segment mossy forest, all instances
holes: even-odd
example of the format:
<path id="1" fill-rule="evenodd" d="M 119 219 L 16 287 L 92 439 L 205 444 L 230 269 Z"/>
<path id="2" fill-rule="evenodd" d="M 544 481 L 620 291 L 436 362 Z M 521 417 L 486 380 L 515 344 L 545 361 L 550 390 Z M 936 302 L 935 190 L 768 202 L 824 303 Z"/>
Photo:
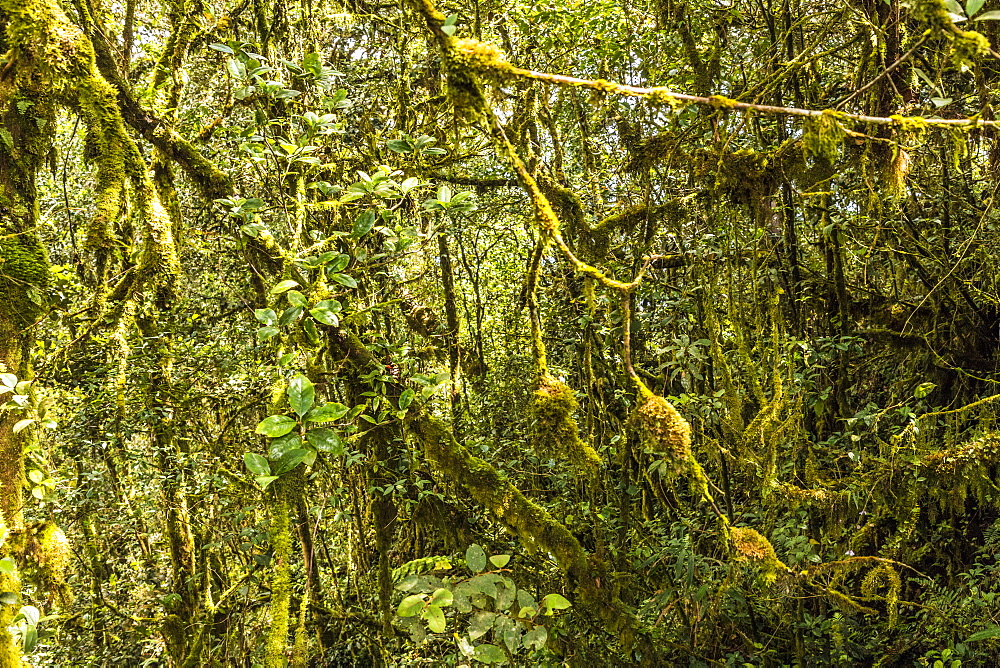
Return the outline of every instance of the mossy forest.
<path id="1" fill-rule="evenodd" d="M 1000 666 L 1000 0 L 0 0 L 0 668 L 43 667 L 715 667 L 925 666 L 943 668 Z"/>

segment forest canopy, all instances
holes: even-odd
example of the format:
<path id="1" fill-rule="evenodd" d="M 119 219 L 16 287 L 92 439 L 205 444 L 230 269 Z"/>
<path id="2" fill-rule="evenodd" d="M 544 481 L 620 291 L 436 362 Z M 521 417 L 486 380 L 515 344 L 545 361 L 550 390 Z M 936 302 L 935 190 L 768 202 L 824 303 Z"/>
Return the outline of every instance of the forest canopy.
<path id="1" fill-rule="evenodd" d="M 1000 643 L 1000 273 L 1000 119 L 1000 4 L 995 0 L 624 0 L 513 2 L 243 0 L 0 0 L 0 668 L 27 666 L 932 666 L 993 665 Z"/>

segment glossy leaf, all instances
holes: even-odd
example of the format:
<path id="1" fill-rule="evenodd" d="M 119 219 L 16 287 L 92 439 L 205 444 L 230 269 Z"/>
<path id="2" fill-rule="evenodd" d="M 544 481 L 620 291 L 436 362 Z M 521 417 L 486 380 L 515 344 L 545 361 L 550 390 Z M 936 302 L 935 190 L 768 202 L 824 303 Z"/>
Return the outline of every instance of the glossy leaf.
<path id="1" fill-rule="evenodd" d="M 257 425 L 255 432 L 272 438 L 282 436 L 288 433 L 298 425 L 295 420 L 283 415 L 273 415 L 266 418 Z"/>
<path id="2" fill-rule="evenodd" d="M 312 407 L 314 402 L 315 392 L 313 383 L 303 374 L 298 374 L 291 379 L 286 392 L 288 399 L 290 405 L 297 415 L 302 416 L 306 414 Z"/>

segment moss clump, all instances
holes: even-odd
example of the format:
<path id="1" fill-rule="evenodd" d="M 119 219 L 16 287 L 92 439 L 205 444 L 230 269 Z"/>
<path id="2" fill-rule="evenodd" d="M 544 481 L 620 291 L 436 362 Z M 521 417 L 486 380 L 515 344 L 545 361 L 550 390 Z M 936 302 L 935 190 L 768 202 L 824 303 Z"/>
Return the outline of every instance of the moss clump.
<path id="1" fill-rule="evenodd" d="M 472 69 L 484 74 L 502 76 L 509 74 L 511 68 L 500 48 L 493 44 L 469 38 L 454 40 L 452 56 L 454 64 Z"/>
<path id="2" fill-rule="evenodd" d="M 991 46 L 989 40 L 981 33 L 974 31 L 964 31 L 958 30 L 953 40 L 951 58 L 957 68 L 972 67 L 977 59 L 990 51 Z"/>
<path id="3" fill-rule="evenodd" d="M 747 527 L 735 527 L 730 530 L 730 540 L 735 553 L 735 561 L 751 563 L 759 568 L 761 578 L 767 583 L 773 583 L 776 579 L 779 570 L 787 570 L 786 566 L 778 559 L 772 545 L 764 536 L 754 529 Z"/>
<path id="4" fill-rule="evenodd" d="M 668 401 L 661 397 L 650 394 L 634 414 L 641 428 L 644 445 L 651 450 L 666 455 L 667 459 L 672 462 L 675 475 L 679 474 L 688 468 L 692 459 L 691 444 L 691 426 Z"/>
<path id="5" fill-rule="evenodd" d="M 424 305 L 415 305 L 404 303 L 402 305 L 402 309 L 405 320 L 412 330 L 427 338 L 437 333 L 440 325 L 438 318 L 431 308 Z"/>
<path id="6" fill-rule="evenodd" d="M 673 111 L 677 111 L 685 107 L 686 103 L 673 95 L 669 89 L 661 87 L 653 89 L 647 98 L 652 104 L 669 106 Z"/>
<path id="7" fill-rule="evenodd" d="M 67 582 L 67 575 L 71 572 L 72 554 L 71 545 L 65 534 L 55 523 L 47 521 L 29 525 L 24 533 L 23 556 L 24 566 L 23 575 L 35 582 L 39 589 L 47 593 L 50 601 L 64 607 L 70 604 L 72 600 L 71 590 Z"/>
<path id="8" fill-rule="evenodd" d="M 830 110 L 824 110 L 821 114 L 809 117 L 804 124 L 803 147 L 806 158 L 810 157 L 832 163 L 836 161 L 840 154 L 841 147 L 846 133 L 838 118 L 837 112 Z"/>
<path id="9" fill-rule="evenodd" d="M 709 103 L 713 108 L 720 109 L 732 109 L 737 107 L 738 102 L 734 100 L 721 95 L 713 95 L 708 98 Z"/>
<path id="10" fill-rule="evenodd" d="M 941 31 L 948 30 L 953 24 L 943 0 L 913 0 L 910 5 L 910 13 L 913 18 L 928 24 L 937 31 Z"/>
<path id="11" fill-rule="evenodd" d="M 601 458 L 594 449 L 580 438 L 577 425 L 572 416 L 578 410 L 579 406 L 572 389 L 564 383 L 547 374 L 541 377 L 530 406 L 529 413 L 534 422 L 533 435 L 534 449 L 541 455 L 568 459 L 573 465 L 591 472 L 596 471 L 602 464 Z"/>
<path id="12" fill-rule="evenodd" d="M 0 312 L 5 320 L 14 322 L 20 325 L 32 324 L 43 313 L 45 302 L 42 292 L 49 284 L 49 271 L 47 258 L 44 248 L 32 233 L 11 233 L 9 227 L 0 220 L 0 293 L 5 297 L 0 305 Z"/>
<path id="13" fill-rule="evenodd" d="M 894 626 L 898 620 L 898 606 L 901 589 L 901 579 L 895 569 L 887 563 L 883 563 L 869 572 L 862 583 L 862 594 L 865 598 L 872 599 L 882 598 L 886 604 L 890 627 Z M 883 587 L 887 589 L 885 597 L 877 595 L 877 590 Z"/>

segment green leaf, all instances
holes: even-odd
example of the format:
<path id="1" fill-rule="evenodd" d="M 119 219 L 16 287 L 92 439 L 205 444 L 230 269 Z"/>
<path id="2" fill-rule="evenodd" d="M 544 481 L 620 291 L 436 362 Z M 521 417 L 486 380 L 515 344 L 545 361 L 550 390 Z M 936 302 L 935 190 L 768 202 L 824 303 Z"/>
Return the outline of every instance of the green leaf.
<path id="1" fill-rule="evenodd" d="M 305 296 L 297 290 L 290 290 L 284 294 L 286 294 L 286 298 L 291 305 L 302 307 L 306 306 L 308 302 Z"/>
<path id="2" fill-rule="evenodd" d="M 33 469 L 28 472 L 28 477 L 30 481 L 36 484 L 41 484 L 45 479 L 45 473 L 37 469 Z"/>
<path id="3" fill-rule="evenodd" d="M 36 421 L 32 418 L 26 418 L 28 419 L 23 419 L 15 423 L 12 428 L 12 433 L 18 433 L 26 428 Z"/>
<path id="4" fill-rule="evenodd" d="M 452 25 L 441 25 L 441 31 L 445 34 L 449 36 L 453 36 L 456 31 L 456 26 Z"/>
<path id="5" fill-rule="evenodd" d="M 494 567 L 498 568 L 502 568 L 507 565 L 511 558 L 511 555 L 495 555 L 488 558 L 491 564 L 492 563 Z"/>
<path id="6" fill-rule="evenodd" d="M 255 309 L 254 314 L 256 319 L 265 325 L 272 326 L 276 325 L 278 320 L 276 312 L 272 309 L 269 308 L 265 309 Z"/>
<path id="7" fill-rule="evenodd" d="M 318 344 L 320 340 L 319 334 L 312 319 L 305 319 L 302 324 L 303 330 L 306 334 L 307 337 L 312 344 Z"/>
<path id="8" fill-rule="evenodd" d="M 334 430 L 327 428 L 315 428 L 306 432 L 306 441 L 319 451 L 329 453 L 335 456 L 339 456 L 344 454 L 344 446 L 343 442 L 339 436 Z"/>
<path id="9" fill-rule="evenodd" d="M 339 319 L 334 313 L 329 310 L 324 308 L 316 307 L 309 311 L 310 315 L 317 321 L 325 325 L 336 326 L 339 324 Z"/>
<path id="10" fill-rule="evenodd" d="M 29 625 L 24 634 L 22 641 L 22 648 L 25 653 L 31 653 L 34 649 L 36 647 L 38 638 L 37 627 L 33 625 Z"/>
<path id="11" fill-rule="evenodd" d="M 493 627 L 497 617 L 497 613 L 486 611 L 479 611 L 473 615 L 468 628 L 468 635 L 471 640 L 475 640 L 487 634 Z"/>
<path id="12" fill-rule="evenodd" d="M 29 626 L 37 626 L 40 619 L 40 612 L 37 607 L 30 605 L 26 605 L 21 607 L 15 619 L 18 617 L 22 617 L 27 622 Z"/>
<path id="13" fill-rule="evenodd" d="M 278 460 L 274 473 L 279 476 L 291 470 L 306 459 L 312 452 L 305 449 L 294 449 L 287 452 Z"/>
<path id="14" fill-rule="evenodd" d="M 475 658 L 484 663 L 501 663 L 507 661 L 507 656 L 501 648 L 495 645 L 489 644 L 481 644 L 476 647 L 475 652 Z"/>
<path id="15" fill-rule="evenodd" d="M 301 448 L 301 439 L 298 433 L 293 431 L 285 435 L 272 439 L 269 445 L 268 456 L 271 460 L 278 460 L 288 452 L 292 450 Z"/>
<path id="16" fill-rule="evenodd" d="M 298 374 L 290 380 L 287 390 L 289 404 L 298 416 L 304 416 L 312 407 L 314 402 L 315 392 L 313 383 L 303 374 Z"/>
<path id="17" fill-rule="evenodd" d="M 435 633 L 440 633 L 444 631 L 446 626 L 446 622 L 444 614 L 440 607 L 433 605 L 427 605 L 422 611 L 421 616 L 426 619 L 429 630 Z"/>
<path id="18" fill-rule="evenodd" d="M 347 267 L 350 262 L 350 256 L 345 254 L 340 254 L 328 265 L 327 269 L 332 272 L 338 272 Z M 322 304 L 321 301 L 318 305 Z"/>
<path id="19" fill-rule="evenodd" d="M 293 280 L 283 280 L 273 287 L 270 292 L 273 295 L 280 294 L 300 285 L 300 284 Z"/>
<path id="20" fill-rule="evenodd" d="M 323 405 L 315 408 L 308 413 L 305 417 L 306 422 L 314 422 L 318 423 L 329 422 L 338 420 L 348 413 L 350 409 L 346 406 L 342 404 L 333 402 L 328 402 Z"/>
<path id="21" fill-rule="evenodd" d="M 270 466 L 266 458 L 261 455 L 254 453 L 244 453 L 244 461 L 247 468 L 253 474 L 261 476 L 265 476 L 270 474 Z"/>
<path id="22" fill-rule="evenodd" d="M 985 0 L 967 0 L 965 7 L 965 11 L 967 16 L 971 17 L 978 13 L 979 11 L 985 3 Z"/>
<path id="23" fill-rule="evenodd" d="M 273 438 L 282 436 L 290 432 L 297 424 L 295 420 L 283 415 L 273 415 L 266 418 L 257 425 L 254 432 Z"/>
<path id="24" fill-rule="evenodd" d="M 405 597 L 400 603 L 397 609 L 397 615 L 401 617 L 412 617 L 422 610 L 424 606 L 424 595 L 415 594 Z"/>
<path id="25" fill-rule="evenodd" d="M 403 154 L 412 152 L 412 147 L 410 143 L 404 140 L 395 139 L 386 141 L 386 146 L 391 150 L 397 153 Z"/>
<path id="26" fill-rule="evenodd" d="M 278 476 L 257 476 L 255 479 L 258 484 L 262 489 L 266 489 L 272 482 L 278 478 Z"/>
<path id="27" fill-rule="evenodd" d="M 0 604 L 7 605 L 15 605 L 18 601 L 18 596 L 13 592 L 0 592 Z"/>
<path id="28" fill-rule="evenodd" d="M 217 51 L 231 55 L 234 55 L 234 50 L 225 44 L 217 43 L 208 44 L 209 48 L 213 49 Z"/>
<path id="29" fill-rule="evenodd" d="M 339 273 L 333 273 L 328 277 L 332 280 L 348 288 L 357 288 L 357 283 L 355 279 L 347 274 Z"/>
<path id="30" fill-rule="evenodd" d="M 1000 638 L 1000 626 L 996 626 L 980 631 L 968 637 L 965 642 L 971 642 L 994 638 Z"/>
<path id="31" fill-rule="evenodd" d="M 572 603 L 560 594 L 553 593 L 545 596 L 540 603 L 542 607 L 551 610 L 565 609 L 571 607 Z"/>
<path id="32" fill-rule="evenodd" d="M 351 236 L 356 238 L 360 238 L 369 232 L 374 225 L 375 219 L 375 213 L 370 210 L 366 210 L 359 215 L 352 229 Z"/>
<path id="33" fill-rule="evenodd" d="M 473 544 L 467 549 L 465 557 L 466 563 L 470 570 L 476 573 L 482 572 L 486 568 L 487 560 L 485 552 L 478 544 Z"/>
<path id="34" fill-rule="evenodd" d="M 454 598 L 451 590 L 444 588 L 438 588 L 433 593 L 429 603 L 441 607 L 447 607 L 453 604 Z"/>
<path id="35" fill-rule="evenodd" d="M 398 401 L 399 409 L 404 412 L 411 404 L 415 396 L 415 391 L 412 389 L 405 389 L 401 394 Z"/>
<path id="36" fill-rule="evenodd" d="M 283 312 L 279 319 L 279 326 L 286 326 L 297 320 L 303 312 L 303 307 L 290 307 Z"/>
<path id="37" fill-rule="evenodd" d="M 9 557 L 4 557 L 6 558 L 0 559 L 0 573 L 9 574 L 7 575 L 14 574 L 16 570 L 16 565 L 13 559 Z"/>
<path id="38" fill-rule="evenodd" d="M 317 302 L 316 308 L 321 308 L 329 311 L 333 313 L 339 313 L 342 309 L 342 304 L 337 300 L 329 299 Z"/>
<path id="39" fill-rule="evenodd" d="M 547 640 L 547 631 L 544 626 L 538 625 L 526 633 L 522 638 L 522 645 L 526 648 L 537 650 L 539 650 L 543 648 Z"/>
<path id="40" fill-rule="evenodd" d="M 18 381 L 16 375 L 9 373 L 0 373 L 0 381 L 3 385 L 12 390 L 16 387 Z"/>
<path id="41" fill-rule="evenodd" d="M 960 16 L 964 15 L 964 10 L 957 0 L 944 0 L 944 4 L 948 11 L 956 14 Z"/>
<path id="42" fill-rule="evenodd" d="M 1000 11 L 995 10 L 993 11 L 989 11 L 979 15 L 973 19 L 977 21 L 984 20 L 1000 20 Z"/>
<path id="43" fill-rule="evenodd" d="M 258 330 L 257 333 L 258 338 L 263 341 L 272 338 L 278 334 L 279 330 L 277 328 L 270 326 L 266 326 L 268 327 L 263 327 Z"/>

